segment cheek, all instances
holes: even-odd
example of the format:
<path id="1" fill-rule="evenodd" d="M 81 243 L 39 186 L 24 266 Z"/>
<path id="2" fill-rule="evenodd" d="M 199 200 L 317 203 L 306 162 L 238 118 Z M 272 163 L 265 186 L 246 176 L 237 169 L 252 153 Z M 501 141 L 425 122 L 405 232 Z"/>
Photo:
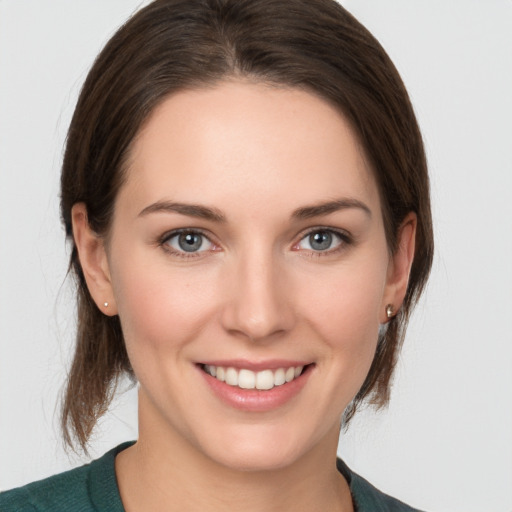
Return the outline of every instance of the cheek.
<path id="1" fill-rule="evenodd" d="M 349 372 L 366 373 L 373 359 L 377 343 L 386 278 L 386 259 L 376 259 L 370 264 L 350 266 L 329 274 L 312 289 L 307 294 L 303 292 L 298 294 L 308 297 L 308 302 L 303 305 L 303 310 L 309 310 L 308 318 L 315 331 L 320 334 L 329 349 L 339 355 L 338 364 L 347 368 Z"/>
<path id="2" fill-rule="evenodd" d="M 115 294 L 124 336 L 129 353 L 150 348 L 156 352 L 170 347 L 177 348 L 196 337 L 204 324 L 204 317 L 209 314 L 212 304 L 207 284 L 208 280 L 204 275 L 198 276 L 196 272 L 174 272 L 164 265 L 146 265 L 135 257 L 121 259 L 116 274 L 112 275 Z M 129 271 L 138 268 L 137 272 Z"/>

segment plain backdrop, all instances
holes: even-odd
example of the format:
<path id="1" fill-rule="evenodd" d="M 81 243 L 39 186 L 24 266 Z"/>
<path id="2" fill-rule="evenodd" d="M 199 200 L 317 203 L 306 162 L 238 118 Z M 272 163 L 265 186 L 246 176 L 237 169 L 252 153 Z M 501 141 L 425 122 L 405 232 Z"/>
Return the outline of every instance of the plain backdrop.
<path id="1" fill-rule="evenodd" d="M 431 283 L 412 321 L 399 364 L 390 409 L 379 413 L 366 411 L 357 416 L 340 443 L 340 453 L 351 467 L 383 490 L 423 509 L 440 512 L 512 512 L 512 1 L 506 0 L 348 0 L 342 3 L 376 35 L 395 62 L 410 92 L 424 136 L 430 165 L 437 250 Z M 115 29 L 141 4 L 140 0 L 0 0 L 0 488 L 8 489 L 85 462 L 85 457 L 65 455 L 58 429 L 58 399 L 70 354 L 74 329 L 72 288 L 66 281 L 67 252 L 58 212 L 58 183 L 63 143 L 77 93 L 95 56 Z M 117 443 L 136 437 L 136 389 L 120 396 L 94 436 L 91 454 L 96 457 Z"/>

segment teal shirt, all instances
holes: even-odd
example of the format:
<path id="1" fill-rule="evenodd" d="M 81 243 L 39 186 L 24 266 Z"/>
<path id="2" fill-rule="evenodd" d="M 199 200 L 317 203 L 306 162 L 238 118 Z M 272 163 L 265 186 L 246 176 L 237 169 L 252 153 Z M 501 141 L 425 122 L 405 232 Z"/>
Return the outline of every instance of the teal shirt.
<path id="1" fill-rule="evenodd" d="M 125 512 L 121 500 L 115 474 L 115 458 L 118 453 L 133 443 L 124 443 L 109 451 L 102 457 L 84 466 L 29 484 L 25 486 L 0 493 L 0 512 Z M 350 486 L 356 512 L 420 512 L 399 501 L 386 495 L 379 491 L 364 479 L 352 472 L 339 458 L 337 464 L 338 470 L 343 474 Z"/>

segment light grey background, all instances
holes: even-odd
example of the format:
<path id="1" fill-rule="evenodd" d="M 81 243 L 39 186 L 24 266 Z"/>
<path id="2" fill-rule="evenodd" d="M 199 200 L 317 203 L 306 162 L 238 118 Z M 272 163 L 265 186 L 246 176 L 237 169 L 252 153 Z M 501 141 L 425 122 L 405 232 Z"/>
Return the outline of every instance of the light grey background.
<path id="1" fill-rule="evenodd" d="M 424 135 L 431 170 L 437 250 L 433 275 L 425 297 L 414 316 L 399 365 L 390 409 L 378 414 L 368 411 L 359 415 L 340 443 L 340 452 L 349 464 L 379 487 L 421 508 L 439 512 L 510 512 L 512 508 L 512 141 L 512 6 L 511 0 L 346 0 L 342 3 L 376 35 L 397 65 L 410 92 Z M 106 40 L 141 2 L 137 0 L 4 0 L 0 2 L 0 488 L 6 489 L 82 463 L 85 459 L 64 454 L 59 436 L 56 404 L 63 381 L 73 335 L 73 297 L 65 278 L 67 256 L 58 214 L 58 180 L 64 137 L 80 86 L 91 63 Z M 136 391 L 121 396 L 95 436 L 91 455 L 98 456 L 118 442 L 136 437 Z"/>

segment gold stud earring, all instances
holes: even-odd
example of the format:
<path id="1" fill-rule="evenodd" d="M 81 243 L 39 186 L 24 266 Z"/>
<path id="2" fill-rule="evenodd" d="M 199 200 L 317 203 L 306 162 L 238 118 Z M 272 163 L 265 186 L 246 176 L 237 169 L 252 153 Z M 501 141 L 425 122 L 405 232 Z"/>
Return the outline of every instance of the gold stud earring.
<path id="1" fill-rule="evenodd" d="M 394 309 L 392 304 L 388 304 L 386 307 L 386 314 L 388 319 L 391 319 L 394 315 Z"/>

